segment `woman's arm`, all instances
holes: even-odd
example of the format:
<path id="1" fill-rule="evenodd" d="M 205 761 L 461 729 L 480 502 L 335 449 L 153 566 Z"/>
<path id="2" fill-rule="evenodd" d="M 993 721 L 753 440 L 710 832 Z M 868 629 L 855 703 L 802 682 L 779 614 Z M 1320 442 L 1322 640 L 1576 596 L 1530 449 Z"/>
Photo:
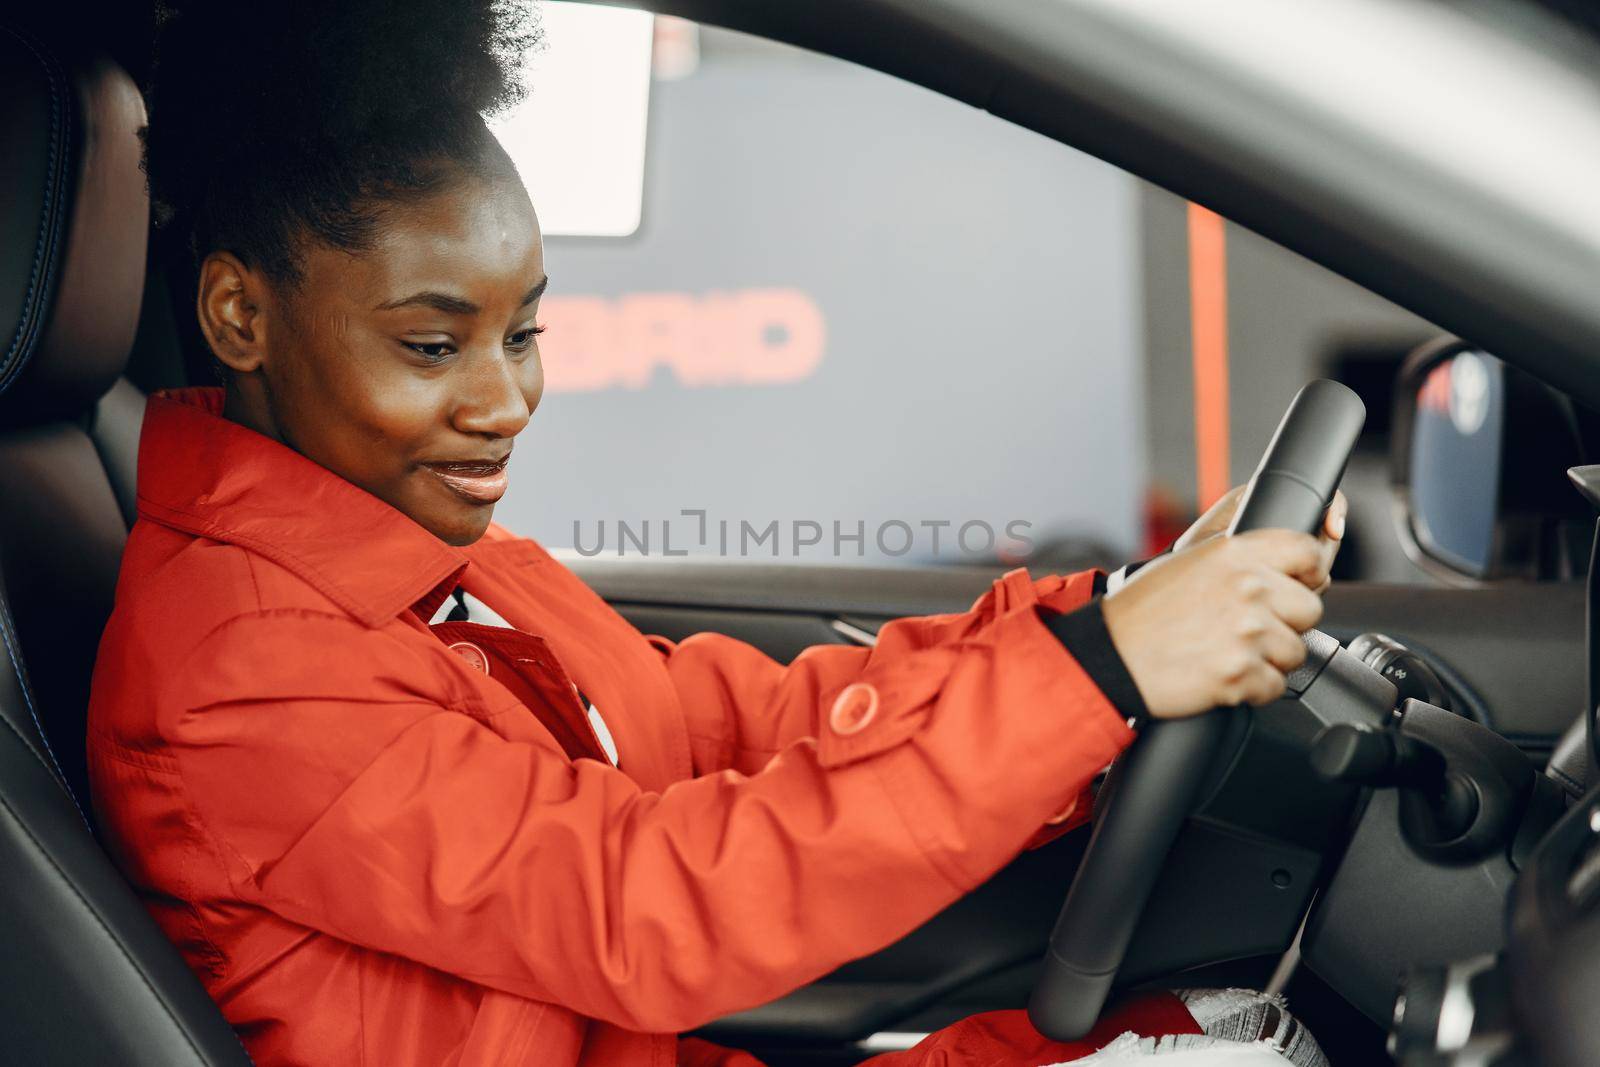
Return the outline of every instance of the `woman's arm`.
<path id="1" fill-rule="evenodd" d="M 1020 569 L 1004 576 L 964 614 L 897 619 L 883 626 L 874 649 L 845 645 L 814 645 L 785 667 L 742 640 L 706 632 L 675 643 L 659 637 L 649 638 L 661 651 L 688 721 L 696 775 L 732 768 L 746 774 L 758 772 L 775 754 L 801 738 L 817 736 L 829 711 L 831 697 L 856 678 L 872 659 L 900 655 L 906 650 L 947 641 L 965 628 L 979 626 L 999 612 L 1033 603 L 1049 617 L 1083 608 L 1097 589 L 1095 571 L 1031 581 Z M 1138 700 L 1136 691 L 1119 699 L 1119 690 L 1131 690 L 1133 685 L 1108 686 L 1091 664 L 1091 679 L 1110 694 L 1126 716 L 1143 709 L 1121 706 Z M 1075 653 L 1074 638 L 1063 629 L 1056 637 Z M 992 715 L 1014 713 L 1014 709 L 994 708 Z M 1096 641 L 1091 627 L 1080 642 Z M 1115 658 L 1107 636 L 1103 648 Z"/>

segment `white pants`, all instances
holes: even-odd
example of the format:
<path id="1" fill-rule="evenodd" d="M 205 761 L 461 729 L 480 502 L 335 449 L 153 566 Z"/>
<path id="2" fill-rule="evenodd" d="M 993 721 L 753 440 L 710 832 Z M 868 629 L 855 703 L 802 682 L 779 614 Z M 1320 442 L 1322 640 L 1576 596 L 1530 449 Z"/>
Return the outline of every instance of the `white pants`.
<path id="1" fill-rule="evenodd" d="M 1158 1067 L 1328 1067 L 1327 1060 L 1308 1031 L 1290 1015 L 1281 999 L 1251 990 L 1175 990 L 1204 1034 L 1146 1038 L 1127 1032 L 1092 1055 L 1058 1067 L 1113 1067 L 1124 1064 L 1145 1064 L 1156 1058 Z"/>

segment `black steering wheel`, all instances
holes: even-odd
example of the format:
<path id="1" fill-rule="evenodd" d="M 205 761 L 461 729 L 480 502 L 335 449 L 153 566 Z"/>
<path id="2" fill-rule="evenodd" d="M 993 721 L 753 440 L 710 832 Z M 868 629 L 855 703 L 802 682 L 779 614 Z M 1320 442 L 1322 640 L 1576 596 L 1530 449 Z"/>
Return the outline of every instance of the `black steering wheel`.
<path id="1" fill-rule="evenodd" d="M 1095 827 L 1053 932 L 1041 975 L 1027 1008 L 1038 1032 L 1054 1040 L 1072 1040 L 1087 1034 L 1099 1016 L 1165 860 L 1229 729 L 1225 715 L 1250 713 L 1246 708 L 1148 724 L 1113 766 L 1097 801 Z M 1263 528 L 1283 528 L 1316 533 L 1331 503 L 1365 418 L 1365 406 L 1351 389 L 1330 380 L 1316 380 L 1305 386 L 1290 405 L 1239 504 L 1229 534 Z"/>

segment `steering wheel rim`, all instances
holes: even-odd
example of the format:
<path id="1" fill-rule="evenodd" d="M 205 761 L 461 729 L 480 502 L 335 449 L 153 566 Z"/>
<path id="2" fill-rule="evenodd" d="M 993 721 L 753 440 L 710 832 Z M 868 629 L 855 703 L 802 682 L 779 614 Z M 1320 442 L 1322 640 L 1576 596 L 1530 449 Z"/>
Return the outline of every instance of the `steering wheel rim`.
<path id="1" fill-rule="evenodd" d="M 1226 715 L 1242 712 L 1219 710 L 1185 719 L 1150 721 L 1114 765 L 1100 796 L 1092 836 L 1060 912 L 1028 1010 L 1034 1027 L 1050 1039 L 1071 1041 L 1086 1034 L 1098 1018 L 1176 836 L 1193 809 L 1212 761 L 1230 731 Z M 1365 418 L 1365 407 L 1355 393 L 1339 383 L 1319 378 L 1304 387 L 1287 409 L 1240 503 L 1228 534 L 1273 527 L 1316 533 L 1337 488 Z"/>

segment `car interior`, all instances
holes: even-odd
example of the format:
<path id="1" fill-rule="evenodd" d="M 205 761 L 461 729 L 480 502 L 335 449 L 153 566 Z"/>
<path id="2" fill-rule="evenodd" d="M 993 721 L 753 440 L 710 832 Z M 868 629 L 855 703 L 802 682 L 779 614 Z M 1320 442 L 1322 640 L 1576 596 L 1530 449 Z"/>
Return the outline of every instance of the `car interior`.
<path id="1" fill-rule="evenodd" d="M 1249 716 L 1209 716 L 1202 732 L 1141 745 L 1114 768 L 1097 804 L 1097 827 L 1031 852 L 905 939 L 774 1002 L 707 1025 L 702 1034 L 780 1065 L 853 1064 L 978 1011 L 1033 1005 L 1035 1021 L 1081 1031 L 1107 995 L 1130 987 L 1232 985 L 1281 991 L 1335 1062 L 1593 1064 L 1600 1035 L 1580 997 L 1597 979 L 1594 799 L 1587 796 L 1594 684 L 1592 595 L 1585 584 L 1600 483 L 1600 425 L 1575 399 L 1451 337 L 1414 353 L 1396 380 L 1396 498 L 1419 557 L 1449 580 L 1403 588 L 1358 581 L 1335 584 L 1306 671 L 1280 703 Z M 96 840 L 82 742 L 96 643 L 113 601 L 120 550 L 135 516 L 135 463 L 144 398 L 157 388 L 203 382 L 210 369 L 182 314 L 185 267 L 153 244 L 136 132 L 145 119 L 132 56 L 112 56 L 107 33 L 76 35 L 56 22 L 0 17 L 0 213 L 0 318 L 10 337 L 0 363 L 0 710 L 0 877 L 6 909 L 0 971 L 8 1062 L 244 1065 L 245 1049 Z M 567 562 L 641 630 L 675 639 L 705 630 L 734 634 L 784 661 L 815 643 L 868 642 L 887 619 L 965 609 L 998 572 L 974 567 L 809 567 L 593 557 Z M 1429 393 L 1468 373 L 1488 375 L 1499 483 L 1478 520 L 1428 511 L 1456 462 Z M 1345 422 L 1290 459 L 1291 418 L 1270 455 L 1332 492 L 1359 431 L 1361 413 L 1307 415 L 1323 394 L 1307 393 L 1297 417 Z M 851 58 L 871 58 L 783 14 L 768 14 L 776 33 Z M 1476 549 L 1446 542 L 1455 522 L 1487 530 Z M 950 68 L 947 89 L 970 98 L 969 69 Z"/>

